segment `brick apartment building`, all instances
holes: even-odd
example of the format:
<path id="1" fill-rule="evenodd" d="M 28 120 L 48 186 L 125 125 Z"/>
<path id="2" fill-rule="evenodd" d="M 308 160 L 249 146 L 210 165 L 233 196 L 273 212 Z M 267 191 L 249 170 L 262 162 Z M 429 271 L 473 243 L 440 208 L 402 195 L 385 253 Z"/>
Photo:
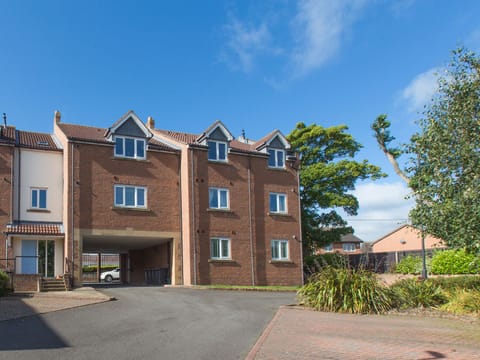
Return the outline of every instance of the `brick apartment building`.
<path id="1" fill-rule="evenodd" d="M 145 124 L 130 110 L 107 129 L 63 123 L 59 112 L 55 112 L 53 135 L 18 131 L 11 127 L 3 127 L 0 139 L 0 168 L 1 174 L 0 220 L 5 230 L 5 241 L 0 244 L 0 250 L 5 259 L 0 265 L 11 270 L 13 261 L 17 279 L 47 277 L 66 273 L 71 275 L 75 286 L 80 286 L 82 277 L 82 253 L 120 253 L 121 280 L 126 283 L 139 284 L 148 282 L 150 274 L 160 275 L 160 283 L 182 284 L 297 285 L 302 283 L 302 262 L 297 159 L 289 153 L 289 143 L 278 130 L 257 141 L 234 137 L 219 120 L 198 135 L 157 129 L 151 117 Z M 19 152 L 32 151 L 30 170 L 20 178 Z M 21 133 L 26 140 L 18 141 Z M 23 203 L 14 201 L 17 196 Z"/>

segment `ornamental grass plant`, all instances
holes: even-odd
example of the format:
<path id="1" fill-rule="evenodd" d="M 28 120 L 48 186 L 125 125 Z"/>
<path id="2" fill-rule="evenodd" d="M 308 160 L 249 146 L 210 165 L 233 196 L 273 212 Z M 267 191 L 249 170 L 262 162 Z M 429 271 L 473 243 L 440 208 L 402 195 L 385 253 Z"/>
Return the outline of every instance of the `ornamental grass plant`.
<path id="1" fill-rule="evenodd" d="M 391 309 L 392 303 L 389 290 L 379 282 L 375 273 L 366 270 L 342 269 L 337 269 L 330 266 L 327 266 L 310 278 L 309 282 L 300 289 L 297 294 L 300 301 L 305 305 L 320 311 L 325 311 L 349 313 L 362 314 L 375 314 L 384 313 Z"/>

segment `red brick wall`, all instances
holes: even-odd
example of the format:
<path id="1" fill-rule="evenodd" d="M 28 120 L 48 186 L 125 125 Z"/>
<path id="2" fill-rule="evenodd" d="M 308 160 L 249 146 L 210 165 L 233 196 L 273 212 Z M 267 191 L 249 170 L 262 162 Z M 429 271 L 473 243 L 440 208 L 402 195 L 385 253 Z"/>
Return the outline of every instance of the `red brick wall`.
<path id="1" fill-rule="evenodd" d="M 133 230 L 160 231 L 180 231 L 179 190 L 179 155 L 167 153 L 147 151 L 147 161 L 119 159 L 113 157 L 113 146 L 102 146 L 83 144 L 77 144 L 75 150 L 75 179 L 78 183 L 75 188 L 75 226 L 84 229 L 92 228 L 113 229 L 133 228 Z M 141 211 L 113 208 L 114 200 L 114 184 L 142 186 L 147 187 L 147 205 L 148 211 Z"/>
<path id="2" fill-rule="evenodd" d="M 194 173 L 195 191 L 195 229 L 197 248 L 197 261 L 198 267 L 197 284 L 229 284 L 252 285 L 252 266 L 250 237 L 248 171 L 249 165 L 251 169 L 252 232 L 254 247 L 254 268 L 256 285 L 296 285 L 301 283 L 301 267 L 300 242 L 293 240 L 293 235 L 300 239 L 298 219 L 298 196 L 292 189 L 297 189 L 297 179 L 294 170 L 271 170 L 267 168 L 267 159 L 242 155 L 230 154 L 228 164 L 208 162 L 206 151 L 196 150 L 195 155 L 195 169 Z M 232 261 L 210 261 L 210 237 L 230 237 Z M 230 211 L 217 211 L 208 209 L 208 190 L 209 186 L 229 189 L 230 201 Z M 271 263 L 271 253 L 270 246 L 272 238 L 289 240 L 291 261 L 287 263 Z M 288 216 L 267 216 L 269 205 L 269 191 L 287 194 Z"/>
<path id="3" fill-rule="evenodd" d="M 15 274 L 13 278 L 14 290 L 15 292 L 30 291 L 39 291 L 39 283 L 40 275 L 34 274 Z"/>

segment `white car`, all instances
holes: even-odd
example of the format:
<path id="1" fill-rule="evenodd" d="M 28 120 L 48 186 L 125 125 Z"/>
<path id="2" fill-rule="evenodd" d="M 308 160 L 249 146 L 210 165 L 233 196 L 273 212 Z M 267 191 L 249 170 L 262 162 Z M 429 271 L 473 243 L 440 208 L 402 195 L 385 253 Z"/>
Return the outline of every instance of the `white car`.
<path id="1" fill-rule="evenodd" d="M 101 280 L 107 282 L 111 282 L 114 280 L 120 280 L 120 270 L 121 269 L 117 268 L 116 269 L 109 271 L 101 273 L 101 277 L 100 275 Z"/>

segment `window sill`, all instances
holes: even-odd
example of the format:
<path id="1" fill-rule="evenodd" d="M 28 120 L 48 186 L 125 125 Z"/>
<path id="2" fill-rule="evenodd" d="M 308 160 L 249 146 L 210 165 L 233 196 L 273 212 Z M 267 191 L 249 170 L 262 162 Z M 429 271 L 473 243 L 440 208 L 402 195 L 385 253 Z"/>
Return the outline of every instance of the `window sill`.
<path id="1" fill-rule="evenodd" d="M 208 262 L 211 263 L 221 263 L 230 264 L 228 263 L 232 264 L 236 262 L 235 261 L 231 259 L 208 259 Z"/>
<path id="2" fill-rule="evenodd" d="M 267 166 L 268 171 L 269 170 L 280 171 L 285 171 L 287 170 L 286 167 L 275 167 Z"/>
<path id="3" fill-rule="evenodd" d="M 226 160 L 214 160 L 208 159 L 208 162 L 211 163 L 223 165 L 229 165 L 229 162 Z"/>
<path id="4" fill-rule="evenodd" d="M 33 208 L 25 210 L 28 212 L 45 213 L 51 213 L 51 211 L 47 209 L 40 209 Z"/>
<path id="5" fill-rule="evenodd" d="M 206 211 L 208 212 L 212 212 L 216 213 L 214 212 L 225 213 L 232 213 L 232 210 L 230 209 L 221 209 L 211 208 L 207 208 Z"/>
<path id="6" fill-rule="evenodd" d="M 151 209 L 147 208 L 142 208 L 126 207 L 122 207 L 114 206 L 110 208 L 113 210 L 121 210 L 132 211 L 147 212 L 151 212 Z"/>
<path id="7" fill-rule="evenodd" d="M 289 260 L 270 260 L 269 263 L 272 264 L 294 264 L 293 261 Z"/>
<path id="8" fill-rule="evenodd" d="M 267 213 L 268 216 L 279 217 L 290 217 L 290 214 L 286 213 L 267 212 L 269 213 Z"/>
<path id="9" fill-rule="evenodd" d="M 124 157 L 114 156 L 110 159 L 114 160 L 127 161 L 133 161 L 146 163 L 150 163 L 150 160 L 147 160 L 145 157 L 144 159 L 138 158 L 134 158 Z"/>

